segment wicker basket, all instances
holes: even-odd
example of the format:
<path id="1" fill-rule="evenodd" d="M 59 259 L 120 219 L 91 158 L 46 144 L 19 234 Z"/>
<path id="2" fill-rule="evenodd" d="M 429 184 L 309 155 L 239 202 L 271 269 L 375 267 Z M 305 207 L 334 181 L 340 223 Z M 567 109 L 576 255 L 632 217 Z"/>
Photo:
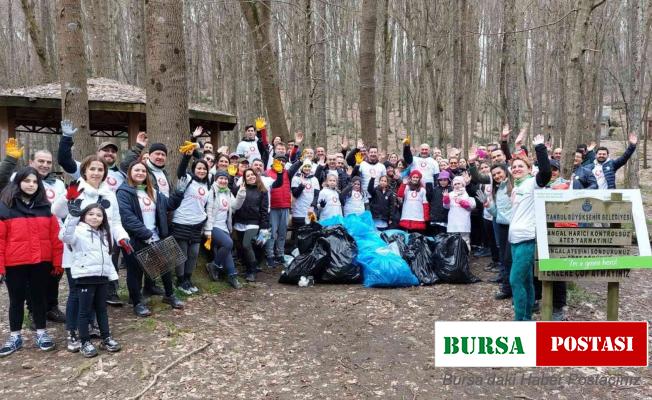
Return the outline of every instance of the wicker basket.
<path id="1" fill-rule="evenodd" d="M 174 237 L 170 236 L 167 238 L 152 244 L 142 249 L 135 253 L 136 258 L 146 274 L 152 279 L 155 279 L 175 268 L 177 264 L 184 262 L 188 259 L 182 252 Z"/>

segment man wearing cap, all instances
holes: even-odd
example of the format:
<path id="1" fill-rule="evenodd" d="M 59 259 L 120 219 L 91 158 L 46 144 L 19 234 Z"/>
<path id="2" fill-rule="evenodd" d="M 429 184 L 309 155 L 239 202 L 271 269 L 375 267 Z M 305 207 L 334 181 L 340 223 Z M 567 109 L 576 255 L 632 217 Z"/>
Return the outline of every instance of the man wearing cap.
<path id="1" fill-rule="evenodd" d="M 57 155 L 58 162 L 64 171 L 70 175 L 72 179 L 76 180 L 80 178 L 80 162 L 73 159 L 72 154 L 73 140 L 78 128 L 74 128 L 70 121 L 64 119 L 61 123 L 62 136 L 59 143 L 59 147 Z M 115 192 L 120 185 L 124 182 L 125 177 L 118 167 L 117 160 L 118 146 L 112 142 L 106 141 L 100 144 L 97 149 L 96 155 L 102 159 L 108 165 L 108 173 L 104 183 L 111 191 Z"/>

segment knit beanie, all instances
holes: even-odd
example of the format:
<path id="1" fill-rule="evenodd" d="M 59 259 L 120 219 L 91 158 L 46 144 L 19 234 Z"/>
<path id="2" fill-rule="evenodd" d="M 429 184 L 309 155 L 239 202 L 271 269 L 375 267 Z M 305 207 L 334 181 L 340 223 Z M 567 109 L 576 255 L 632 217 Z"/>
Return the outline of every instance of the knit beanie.
<path id="1" fill-rule="evenodd" d="M 167 156 L 168 152 L 166 145 L 162 143 L 154 143 L 150 145 L 149 152 L 150 154 L 154 152 L 155 151 L 161 151 L 165 153 Z"/>

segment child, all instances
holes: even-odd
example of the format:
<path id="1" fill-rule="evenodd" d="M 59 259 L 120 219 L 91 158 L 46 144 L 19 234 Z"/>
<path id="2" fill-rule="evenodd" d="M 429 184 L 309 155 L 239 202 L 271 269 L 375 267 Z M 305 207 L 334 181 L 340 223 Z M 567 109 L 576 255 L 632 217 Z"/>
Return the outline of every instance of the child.
<path id="1" fill-rule="evenodd" d="M 352 214 L 360 214 L 364 213 L 368 204 L 368 199 L 366 194 L 362 189 L 361 177 L 356 176 L 351 179 L 351 184 L 346 187 L 342 192 L 340 196 L 340 200 L 343 205 L 343 214 L 345 217 Z"/>
<path id="2" fill-rule="evenodd" d="M 392 217 L 396 202 L 396 195 L 389 187 L 389 176 L 381 176 L 379 179 L 378 186 L 375 186 L 375 178 L 370 178 L 369 184 L 367 189 L 370 197 L 369 202 L 372 215 L 376 228 L 381 229 L 387 229 L 392 223 Z"/>
<path id="3" fill-rule="evenodd" d="M 87 358 L 98 356 L 97 350 L 90 340 L 89 326 L 93 313 L 96 316 L 102 339 L 100 346 L 110 352 L 117 352 L 122 348 L 110 335 L 106 301 L 108 290 L 108 283 L 119 279 L 111 260 L 112 239 L 107 215 L 104 208 L 96 203 L 91 204 L 80 211 L 81 199 L 69 201 L 69 215 L 66 219 L 62 233 L 62 241 L 69 246 L 72 252 L 74 261 L 71 266 L 71 273 L 79 293 L 79 332 L 81 343 L 80 353 Z"/>
<path id="4" fill-rule="evenodd" d="M 427 197 L 430 207 L 430 214 L 429 225 L 427 229 L 427 234 L 434 236 L 447 231 L 448 216 L 449 210 L 443 206 L 443 198 L 448 192 L 450 188 L 450 176 L 449 172 L 444 170 L 440 172 L 436 178 L 437 179 L 434 185 L 430 183 L 426 184 Z"/>
<path id="5" fill-rule="evenodd" d="M 329 173 L 326 178 L 323 189 L 319 192 L 318 203 L 320 210 L 320 220 L 322 221 L 335 216 L 342 216 L 342 205 L 340 200 L 339 193 L 337 190 L 338 178 L 337 174 L 333 173 Z"/>
<path id="6" fill-rule="evenodd" d="M 449 209 L 447 228 L 447 233 L 460 233 L 470 251 L 471 211 L 475 206 L 475 201 L 466 193 L 466 184 L 462 176 L 457 176 L 452 180 L 453 188 L 452 193 L 446 193 L 443 197 L 443 206 Z"/>
<path id="7" fill-rule="evenodd" d="M 295 199 L 291 207 L 292 225 L 294 227 L 293 236 L 299 227 L 304 226 L 308 221 L 309 214 L 314 212 L 316 208 L 317 202 L 319 195 L 319 182 L 312 172 L 313 164 L 310 160 L 304 160 L 299 173 L 292 178 L 291 185 L 291 191 L 294 198 Z"/>
<path id="8" fill-rule="evenodd" d="M 398 196 L 403 202 L 403 204 L 399 226 L 410 232 L 416 232 L 423 233 L 426 228 L 426 224 L 429 218 L 430 213 L 430 209 L 425 189 L 421 185 L 422 174 L 417 169 L 410 172 L 408 180 L 402 183 L 399 189 Z"/>

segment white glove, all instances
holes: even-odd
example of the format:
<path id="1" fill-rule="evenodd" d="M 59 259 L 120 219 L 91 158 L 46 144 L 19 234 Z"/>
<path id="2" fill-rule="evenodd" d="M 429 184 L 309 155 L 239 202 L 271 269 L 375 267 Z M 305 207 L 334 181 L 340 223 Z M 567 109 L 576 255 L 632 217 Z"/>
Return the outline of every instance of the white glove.
<path id="1" fill-rule="evenodd" d="M 185 192 L 186 188 L 187 188 L 191 181 L 187 175 L 180 178 L 179 179 L 177 183 L 177 190 L 183 192 Z"/>
<path id="2" fill-rule="evenodd" d="M 78 129 L 77 128 L 73 128 L 73 123 L 69 120 L 63 120 L 62 119 L 61 124 L 62 135 L 68 137 L 73 138 Z"/>

